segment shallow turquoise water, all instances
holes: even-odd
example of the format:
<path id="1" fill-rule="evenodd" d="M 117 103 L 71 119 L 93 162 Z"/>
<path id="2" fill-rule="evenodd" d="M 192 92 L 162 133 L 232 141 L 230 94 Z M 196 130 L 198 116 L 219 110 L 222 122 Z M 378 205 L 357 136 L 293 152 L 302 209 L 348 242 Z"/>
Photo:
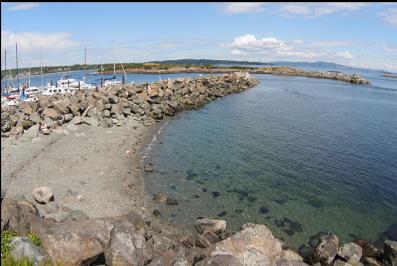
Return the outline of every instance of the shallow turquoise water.
<path id="1" fill-rule="evenodd" d="M 147 175 L 146 181 L 149 192 L 167 191 L 178 199 L 179 206 L 162 207 L 163 219 L 183 225 L 188 230 L 192 230 L 195 218 L 202 216 L 219 216 L 226 220 L 229 228 L 236 229 L 246 222 L 263 223 L 271 227 L 275 234 L 295 247 L 304 242 L 312 235 L 322 230 L 332 230 L 346 242 L 357 235 L 374 241 L 391 225 L 397 223 L 397 84 L 390 79 L 373 80 L 372 86 L 351 85 L 342 82 L 294 77 L 280 77 L 269 75 L 257 75 L 262 84 L 242 93 L 228 96 L 211 103 L 196 111 L 184 112 L 164 125 L 148 154 L 147 160 L 154 163 L 156 173 Z"/>

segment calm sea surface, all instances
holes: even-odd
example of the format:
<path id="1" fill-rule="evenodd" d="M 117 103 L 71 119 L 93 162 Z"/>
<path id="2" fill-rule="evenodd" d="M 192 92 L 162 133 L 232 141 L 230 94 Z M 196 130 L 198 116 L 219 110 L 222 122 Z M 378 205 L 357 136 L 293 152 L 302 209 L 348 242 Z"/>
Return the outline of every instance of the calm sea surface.
<path id="1" fill-rule="evenodd" d="M 211 103 L 196 111 L 183 112 L 162 126 L 161 130 L 147 154 L 147 160 L 155 165 L 155 173 L 146 175 L 147 190 L 151 193 L 165 191 L 171 194 L 179 201 L 179 205 L 160 207 L 164 219 L 184 226 L 186 230 L 193 230 L 195 218 L 205 216 L 219 216 L 226 220 L 229 228 L 235 229 L 247 222 L 263 223 L 269 226 L 277 236 L 283 238 L 293 247 L 297 247 L 319 231 L 333 231 L 346 242 L 358 235 L 374 241 L 387 237 L 396 237 L 392 231 L 397 221 L 397 81 L 390 78 L 384 78 L 377 72 L 369 71 L 361 73 L 373 83 L 369 86 L 353 85 L 337 81 L 292 77 L 282 77 L 270 75 L 256 75 L 261 84 L 242 93 L 228 96 Z"/>

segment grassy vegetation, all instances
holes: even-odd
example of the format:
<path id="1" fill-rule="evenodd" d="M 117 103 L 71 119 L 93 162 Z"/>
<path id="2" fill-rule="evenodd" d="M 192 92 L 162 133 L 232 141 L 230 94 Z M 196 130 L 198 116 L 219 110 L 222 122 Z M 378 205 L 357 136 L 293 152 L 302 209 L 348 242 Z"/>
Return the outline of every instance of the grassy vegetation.
<path id="1" fill-rule="evenodd" d="M 12 231 L 3 231 L 1 234 L 1 249 L 2 259 L 4 255 L 5 256 L 8 256 L 13 248 L 13 246 L 11 243 L 11 239 L 16 236 L 17 236 L 17 233 Z"/>
<path id="2" fill-rule="evenodd" d="M 11 256 L 11 251 L 14 247 L 11 243 L 12 238 L 18 236 L 17 232 L 11 231 L 3 231 L 1 234 L 1 265 L 12 266 L 30 266 L 35 264 L 27 258 L 24 258 L 16 260 Z M 31 240 L 33 244 L 37 246 L 41 246 L 41 241 L 39 237 L 35 234 L 33 233 L 29 233 L 25 236 L 27 237 Z M 51 261 L 46 261 L 42 264 L 46 266 L 49 265 L 53 265 L 49 262 Z"/>

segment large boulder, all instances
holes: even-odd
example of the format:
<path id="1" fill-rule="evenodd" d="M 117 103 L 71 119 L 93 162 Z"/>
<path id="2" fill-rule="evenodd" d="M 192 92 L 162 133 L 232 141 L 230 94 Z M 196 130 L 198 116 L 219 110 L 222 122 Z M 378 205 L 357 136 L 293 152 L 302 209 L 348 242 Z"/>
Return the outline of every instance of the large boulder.
<path id="1" fill-rule="evenodd" d="M 335 257 L 338 251 L 339 247 L 339 239 L 336 235 L 332 233 L 328 233 L 328 234 L 320 236 L 320 242 L 314 250 L 313 257 L 316 262 L 320 262 L 320 263 L 328 265 L 331 264 Z"/>
<path id="2" fill-rule="evenodd" d="M 53 120 L 59 119 L 60 115 L 54 108 L 45 108 L 42 113 L 42 115 L 44 115 L 52 119 Z"/>
<path id="3" fill-rule="evenodd" d="M 20 109 L 23 113 L 27 115 L 31 115 L 34 111 L 30 105 L 28 104 L 30 103 L 25 102 L 21 102 L 19 106 Z"/>
<path id="4" fill-rule="evenodd" d="M 53 104 L 56 110 L 57 110 L 62 114 L 67 114 L 69 113 L 69 109 L 68 106 L 70 105 L 70 101 L 66 100 L 57 100 L 59 101 L 54 101 Z"/>
<path id="5" fill-rule="evenodd" d="M 34 189 L 32 193 L 34 198 L 38 203 L 45 204 L 49 202 L 54 197 L 52 191 L 49 187 L 45 186 L 41 187 L 39 187 Z"/>
<path id="6" fill-rule="evenodd" d="M 208 264 L 208 261 L 217 256 L 232 256 L 227 258 L 227 261 L 233 262 L 233 265 L 276 265 L 278 260 L 280 260 L 282 249 L 280 242 L 275 238 L 269 228 L 264 225 L 252 224 L 245 224 L 241 231 L 226 239 L 217 243 L 210 248 L 210 255 L 201 265 L 217 265 L 215 264 Z M 228 265 L 226 264 L 217 264 L 220 265 Z"/>
<path id="7" fill-rule="evenodd" d="M 111 237 L 110 246 L 105 250 L 106 263 L 109 265 L 144 265 L 146 261 L 150 261 L 151 255 L 149 251 L 144 237 L 144 228 L 138 224 L 133 223 L 130 221 L 126 220 L 124 221 L 117 222 L 114 224 L 114 228 L 111 232 Z"/>
<path id="8" fill-rule="evenodd" d="M 32 113 L 29 117 L 29 120 L 36 124 L 38 124 L 41 120 L 41 119 L 40 115 L 36 112 Z"/>
<path id="9" fill-rule="evenodd" d="M 25 200 L 21 201 L 17 201 L 13 199 L 4 198 L 1 203 L 1 231 L 5 230 L 9 230 L 14 231 L 21 234 L 25 234 L 29 232 L 34 228 L 41 226 L 41 222 L 38 211 L 34 204 L 30 202 Z"/>
<path id="10" fill-rule="evenodd" d="M 11 244 L 13 248 L 11 251 L 11 255 L 15 260 L 19 260 L 25 258 L 30 259 L 28 260 L 36 264 L 40 264 L 44 262 L 46 258 L 46 256 L 42 248 L 38 247 L 39 246 L 34 245 L 30 239 L 26 237 L 16 237 L 12 239 Z"/>
<path id="11" fill-rule="evenodd" d="M 197 232 L 201 234 L 205 232 L 220 233 L 226 230 L 226 222 L 225 220 L 217 219 L 205 218 L 200 219 L 196 220 L 195 227 L 197 231 Z"/>
<path id="12" fill-rule="evenodd" d="M 86 235 L 75 232 L 65 232 L 62 234 L 41 234 L 40 237 L 42 245 L 44 249 L 48 254 L 51 258 L 54 263 L 62 265 L 81 265 L 85 261 L 93 260 L 105 250 L 99 240 L 94 237 L 90 235 Z"/>

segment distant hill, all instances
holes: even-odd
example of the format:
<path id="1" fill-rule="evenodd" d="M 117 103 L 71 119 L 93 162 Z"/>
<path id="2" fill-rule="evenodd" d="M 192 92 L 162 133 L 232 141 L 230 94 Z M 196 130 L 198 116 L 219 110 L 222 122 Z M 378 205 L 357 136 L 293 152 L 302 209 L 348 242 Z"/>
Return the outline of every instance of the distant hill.
<path id="1" fill-rule="evenodd" d="M 243 61 L 223 60 L 202 59 L 177 59 L 176 60 L 172 60 L 152 61 L 147 63 L 151 63 L 167 64 L 174 65 L 181 64 L 190 65 L 274 65 L 271 63 L 257 62 Z"/>

